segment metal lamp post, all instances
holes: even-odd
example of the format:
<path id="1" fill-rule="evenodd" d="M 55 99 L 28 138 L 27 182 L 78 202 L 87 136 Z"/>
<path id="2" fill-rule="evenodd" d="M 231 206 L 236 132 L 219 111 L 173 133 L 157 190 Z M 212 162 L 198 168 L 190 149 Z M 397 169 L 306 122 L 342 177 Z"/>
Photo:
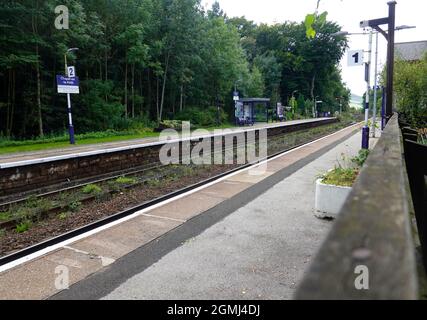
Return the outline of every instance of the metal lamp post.
<path id="1" fill-rule="evenodd" d="M 373 111 L 372 132 L 372 137 L 375 138 L 376 136 L 376 124 L 377 118 L 376 120 L 377 108 L 377 99 L 378 79 L 378 31 L 376 34 L 375 59 L 374 76 L 375 74 L 374 84 Z"/>
<path id="2" fill-rule="evenodd" d="M 393 92 L 394 58 L 395 34 L 396 28 L 395 23 L 396 7 L 397 1 L 390 1 L 387 3 L 389 8 L 389 13 L 387 17 L 376 19 L 361 21 L 359 27 L 364 28 L 370 27 L 383 35 L 386 39 L 388 43 L 387 52 L 387 68 L 386 91 L 386 106 L 385 111 L 386 123 L 390 119 L 393 113 Z M 388 25 L 388 31 L 384 31 L 380 26 L 383 25 Z M 407 26 L 404 26 L 398 29 L 399 30 Z"/>
<path id="3" fill-rule="evenodd" d="M 340 110 L 339 111 L 341 115 L 342 113 L 342 101 L 343 97 L 339 96 L 341 97 L 336 97 L 336 100 L 340 102 L 339 103 Z"/>
<path id="4" fill-rule="evenodd" d="M 362 149 L 369 149 L 369 134 L 370 130 L 369 125 L 369 112 L 370 90 L 370 71 L 372 52 L 372 46 L 373 32 L 371 31 L 370 30 L 369 37 L 368 60 L 365 64 L 365 79 L 367 86 L 367 90 L 365 98 L 365 124 L 363 128 L 362 129 Z"/>
<path id="5" fill-rule="evenodd" d="M 375 32 L 371 29 L 369 33 L 350 33 L 346 31 L 341 31 L 332 35 L 335 36 L 362 35 L 369 34 L 369 59 L 365 74 L 368 87 L 365 108 L 365 117 L 366 123 L 363 132 L 363 140 L 362 144 L 364 148 L 369 145 L 369 131 L 368 122 L 366 118 L 366 110 L 369 110 L 369 98 L 370 66 L 372 50 L 372 34 L 376 34 L 375 70 L 375 75 L 373 111 L 373 120 L 372 127 L 373 137 L 375 137 L 376 114 L 377 110 L 378 71 L 378 34 L 380 33 L 385 36 L 388 42 L 387 63 L 387 94 L 385 111 L 383 115 L 386 119 L 381 122 L 385 123 L 392 116 L 392 103 L 393 79 L 394 55 L 394 32 L 402 30 L 415 28 L 415 26 L 410 26 L 404 25 L 395 27 L 395 1 L 388 2 L 389 8 L 389 17 L 361 22 L 360 26 L 364 28 L 370 27 L 376 30 Z M 383 30 L 378 26 L 382 24 L 388 24 L 389 28 L 387 32 Z"/>
<path id="6" fill-rule="evenodd" d="M 73 124 L 72 117 L 71 100 L 70 93 L 67 93 L 68 114 L 69 124 L 69 128 L 70 144 L 74 145 L 75 143 L 74 128 Z M 65 74 L 68 78 L 69 76 L 68 71 L 67 58 L 67 54 L 71 52 L 79 50 L 78 48 L 71 48 L 67 50 L 64 55 L 65 70 Z"/>
<path id="7" fill-rule="evenodd" d="M 294 104 L 296 103 L 295 98 L 295 93 L 299 92 L 299 90 L 294 90 L 292 93 L 291 98 L 292 104 L 291 108 L 292 106 L 292 111 L 293 117 L 295 120 L 295 106 Z"/>

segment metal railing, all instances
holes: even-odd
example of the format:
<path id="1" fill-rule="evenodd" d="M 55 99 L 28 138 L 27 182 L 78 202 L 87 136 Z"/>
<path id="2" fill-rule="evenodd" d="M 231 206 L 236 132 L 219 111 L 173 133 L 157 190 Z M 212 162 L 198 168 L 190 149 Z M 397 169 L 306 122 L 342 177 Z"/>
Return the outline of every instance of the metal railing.
<path id="1" fill-rule="evenodd" d="M 427 145 L 418 143 L 418 132 L 412 129 L 405 123 L 401 122 L 404 150 L 405 159 L 411 192 L 418 230 L 419 238 L 421 243 L 423 263 L 425 270 L 427 270 Z"/>
<path id="2" fill-rule="evenodd" d="M 372 151 L 357 180 L 339 216 L 301 283 L 295 295 L 297 299 L 419 299 L 419 281 L 417 269 L 418 265 L 415 252 L 416 228 L 412 222 L 413 208 L 411 193 L 405 162 L 403 141 L 397 118 L 395 114 L 390 120 L 376 146 Z M 410 160 L 408 168 L 418 168 L 419 161 L 413 167 L 411 149 L 412 145 L 405 142 Z M 417 174 L 415 190 L 420 182 L 418 169 L 409 169 L 410 176 Z"/>

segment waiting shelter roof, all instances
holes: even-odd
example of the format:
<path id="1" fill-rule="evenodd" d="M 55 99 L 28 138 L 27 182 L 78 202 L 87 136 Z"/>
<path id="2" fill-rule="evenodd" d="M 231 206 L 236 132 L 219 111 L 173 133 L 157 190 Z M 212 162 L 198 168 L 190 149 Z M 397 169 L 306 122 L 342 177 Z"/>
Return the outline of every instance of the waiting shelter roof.
<path id="1" fill-rule="evenodd" d="M 270 102 L 270 99 L 268 98 L 243 98 L 239 100 L 239 102 L 246 103 L 266 103 Z"/>

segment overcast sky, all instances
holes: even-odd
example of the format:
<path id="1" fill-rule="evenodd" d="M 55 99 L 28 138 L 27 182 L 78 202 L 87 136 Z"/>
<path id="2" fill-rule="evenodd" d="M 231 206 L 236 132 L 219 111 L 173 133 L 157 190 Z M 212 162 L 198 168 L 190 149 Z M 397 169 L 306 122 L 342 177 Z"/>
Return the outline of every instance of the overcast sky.
<path id="1" fill-rule="evenodd" d="M 218 0 L 221 6 L 228 16 L 243 16 L 258 23 L 282 23 L 286 21 L 302 21 L 307 13 L 313 13 L 318 0 Z M 336 22 L 341 25 L 343 30 L 351 32 L 361 32 L 359 21 L 364 20 L 386 17 L 388 13 L 388 0 L 321 0 L 320 11 L 329 11 L 328 19 Z M 398 31 L 396 35 L 396 42 L 427 40 L 427 0 L 398 0 L 396 8 L 396 26 L 403 25 L 415 25 L 416 29 Z M 366 85 L 364 81 L 364 72 L 363 67 L 347 67 L 347 53 L 342 62 L 343 79 L 354 94 L 361 95 L 366 91 Z M 349 50 L 368 49 L 368 36 L 355 36 L 349 36 Z M 379 58 L 379 64 L 384 65 L 386 61 L 386 40 L 380 35 Z M 205 6 L 210 7 L 214 0 L 201 0 Z"/>

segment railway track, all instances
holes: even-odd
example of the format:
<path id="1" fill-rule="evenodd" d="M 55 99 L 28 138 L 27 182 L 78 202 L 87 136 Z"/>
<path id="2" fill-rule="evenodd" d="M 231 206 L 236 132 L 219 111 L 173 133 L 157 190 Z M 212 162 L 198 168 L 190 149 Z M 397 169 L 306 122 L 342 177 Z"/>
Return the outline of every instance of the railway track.
<path id="1" fill-rule="evenodd" d="M 39 198 L 51 197 L 62 193 L 69 192 L 83 188 L 88 185 L 93 184 L 103 183 L 108 181 L 112 181 L 121 177 L 135 176 L 139 176 L 156 170 L 160 170 L 165 167 L 158 160 L 148 165 L 137 166 L 126 170 L 119 170 L 83 179 L 77 179 L 73 181 L 68 180 L 59 184 L 46 185 L 45 187 L 26 190 L 18 190 L 17 192 L 4 196 L 0 196 L 0 212 L 5 211 L 14 206 L 24 203 L 30 199 Z M 306 127 L 305 123 L 304 126 L 293 126 L 288 129 L 286 133 L 278 131 L 269 135 L 270 146 L 272 141 L 276 140 L 286 134 L 292 134 L 302 130 Z M 233 145 L 233 153 L 242 145 Z M 322 122 L 317 125 L 320 126 L 330 124 L 330 122 Z M 212 151 L 212 158 L 216 154 Z M 17 167 L 16 171 L 19 171 L 19 167 Z M 295 129 L 302 128 L 299 130 L 295 131 Z M 225 152 L 231 151 L 226 149 Z M 2 173 L 0 168 L 0 174 Z M 3 192 L 7 192 L 4 189 Z"/>
<path id="2" fill-rule="evenodd" d="M 143 203 L 96 221 L 60 235 L 28 247 L 22 250 L 0 257 L 0 266 L 34 253 L 97 228 L 130 215 L 134 213 L 185 193 L 217 180 L 223 177 L 255 165 L 257 163 L 249 163 L 237 166 L 208 178 L 197 182 Z M 269 152 L 267 158 L 261 160 L 267 160 L 294 149 L 337 131 L 336 126 L 333 130 L 321 132 L 320 131 L 310 136 L 306 135 L 301 139 L 297 139 L 299 132 L 295 132 L 293 138 L 289 133 L 287 137 L 292 141 L 283 144 L 277 143 L 283 139 L 283 135 L 277 135 L 276 139 L 270 138 Z M 140 171 L 135 171 L 134 173 L 141 173 L 142 177 L 139 183 L 127 186 L 129 188 L 136 187 L 144 182 L 144 176 L 148 171 L 147 169 Z M 165 177 L 177 170 L 177 167 L 171 167 L 156 178 Z M 51 196 L 58 193 L 50 193 L 39 195 L 39 198 Z M 67 191 L 76 190 L 76 188 L 81 188 L 87 184 L 75 186 Z M 99 182 L 111 181 L 112 177 L 107 179 L 97 180 Z M 22 202 L 28 201 L 28 198 L 18 200 Z M 159 167 L 150 170 L 159 170 Z M 11 205 L 10 203 L 5 205 Z M 343 124 L 341 127 L 344 128 Z"/>
<path id="3" fill-rule="evenodd" d="M 126 175 L 135 170 L 142 170 L 159 165 L 159 153 L 162 147 L 167 144 L 176 144 L 180 147 L 189 141 L 192 147 L 197 144 L 199 138 L 189 137 L 181 140 L 147 143 L 140 145 L 132 145 L 80 153 L 59 155 L 54 157 L 31 159 L 9 163 L 0 163 L 0 204 L 17 200 L 36 194 L 41 194 L 89 183 L 95 180 L 107 179 L 119 175 Z M 266 127 L 269 138 L 307 129 L 335 123 L 338 119 L 333 118 L 329 119 L 317 119 L 299 123 L 285 124 Z M 222 134 L 223 137 L 230 135 L 241 134 L 247 135 L 251 131 L 257 132 L 261 128 L 239 130 L 230 134 Z M 212 143 L 216 143 L 215 139 L 218 135 L 211 135 L 199 137 L 202 138 L 210 138 Z"/>

